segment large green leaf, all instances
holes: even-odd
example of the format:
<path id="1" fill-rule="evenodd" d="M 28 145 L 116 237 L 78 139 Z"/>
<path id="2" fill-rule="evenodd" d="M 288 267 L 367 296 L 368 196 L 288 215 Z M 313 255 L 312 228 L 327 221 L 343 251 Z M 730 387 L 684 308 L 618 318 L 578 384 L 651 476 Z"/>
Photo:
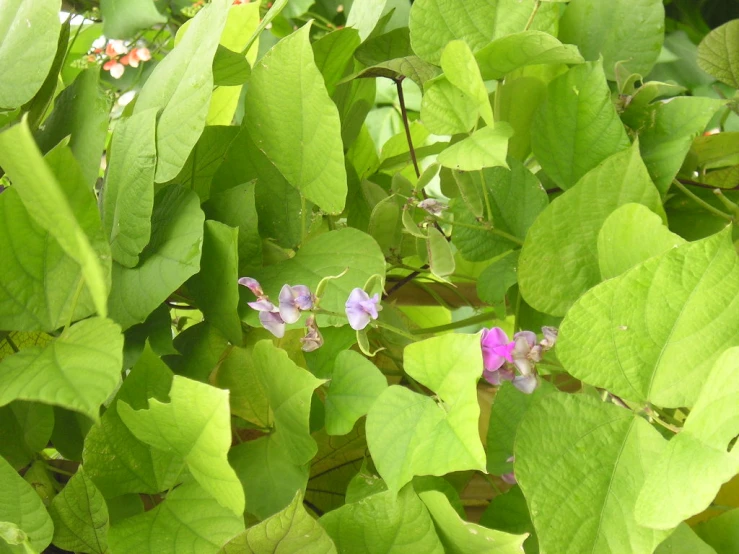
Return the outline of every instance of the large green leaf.
<path id="1" fill-rule="evenodd" d="M 227 16 L 231 2 L 227 0 L 214 0 L 196 14 L 183 37 L 172 51 L 155 68 L 143 87 L 135 105 L 134 115 L 155 107 L 160 114 L 157 122 L 156 137 L 158 158 L 155 178 L 157 182 L 166 182 L 175 177 L 183 166 L 204 128 L 213 86 L 212 63 Z"/>
<path id="2" fill-rule="evenodd" d="M 655 554 L 717 554 L 715 550 L 702 541 L 696 533 L 685 523 L 681 523 L 670 536 L 661 543 L 655 551 Z"/>
<path id="3" fill-rule="evenodd" d="M 237 312 L 239 302 L 238 279 L 238 238 L 239 230 L 216 221 L 205 221 L 203 248 L 200 272 L 191 279 L 188 285 L 198 306 L 207 320 L 213 323 L 232 344 L 239 345 L 242 340 L 241 322 Z"/>
<path id="4" fill-rule="evenodd" d="M 258 371 L 252 360 L 252 349 L 233 347 L 218 364 L 212 379 L 215 385 L 230 391 L 229 399 L 232 413 L 262 428 L 268 428 L 271 423 L 268 398 L 259 379 Z"/>
<path id="5" fill-rule="evenodd" d="M 437 532 L 447 554 L 519 554 L 523 549 L 522 545 L 527 535 L 514 535 L 494 530 L 463 520 L 450 503 L 448 498 L 441 492 L 434 490 L 427 490 L 418 494 L 433 519 Z"/>
<path id="6" fill-rule="evenodd" d="M 309 475 L 309 468 L 307 464 L 296 464 L 282 446 L 270 436 L 244 442 L 234 447 L 229 453 L 229 460 L 243 484 L 246 501 L 246 511 L 263 520 L 275 514 L 287 506 L 296 494 L 305 490 Z"/>
<path id="7" fill-rule="evenodd" d="M 213 495 L 221 505 L 240 515 L 244 510 L 244 495 L 237 476 L 228 463 L 227 455 L 231 442 L 230 411 L 228 405 L 228 392 L 176 375 L 173 379 L 169 403 L 163 403 L 155 399 L 149 400 L 149 410 L 136 410 L 121 400 L 117 403 L 119 415 L 125 424 L 138 439 L 158 449 L 175 453 L 184 459 L 191 474 L 202 487 Z M 177 433 L 172 433 L 171 429 L 177 429 Z"/>
<path id="8" fill-rule="evenodd" d="M 673 179 L 681 167 L 694 139 L 701 134 L 717 110 L 724 105 L 725 101 L 702 97 L 679 97 L 666 102 L 658 102 L 647 106 L 638 128 L 641 153 L 653 181 L 664 197 Z"/>
<path id="9" fill-rule="evenodd" d="M 259 554 L 267 552 L 276 552 L 293 553 L 304 552 L 308 554 L 335 554 L 337 550 L 331 539 L 323 528 L 306 511 L 302 504 L 302 494 L 297 492 L 288 506 L 280 512 L 250 528 L 227 543 L 220 552 L 227 554 Z"/>
<path id="10" fill-rule="evenodd" d="M 54 109 L 44 122 L 42 128 L 34 135 L 42 152 L 47 152 L 69 136 L 69 145 L 82 171 L 87 189 L 93 189 L 100 174 L 101 157 L 105 147 L 108 130 L 111 101 L 100 85 L 100 70 L 96 67 L 81 72 L 72 84 L 62 91 L 54 100 Z"/>
<path id="11" fill-rule="evenodd" d="M 104 230 L 110 241 L 112 254 L 115 261 L 126 267 L 135 267 L 139 261 L 139 255 L 149 242 L 151 234 L 151 218 L 154 201 L 154 177 L 156 166 L 156 143 L 155 130 L 157 113 L 155 109 L 150 109 L 118 122 L 112 139 L 111 154 L 103 194 L 102 208 Z"/>
<path id="12" fill-rule="evenodd" d="M 67 323 L 93 314 L 95 310 L 90 294 L 85 287 L 76 299 L 74 294 L 83 279 L 80 266 L 66 254 L 50 232 L 38 226 L 25 208 L 15 187 L 11 187 L 0 194 L 0 265 L 4 268 L 0 275 L 0 328 L 28 331 L 38 330 L 51 331 L 59 328 Z"/>
<path id="13" fill-rule="evenodd" d="M 630 411 L 587 396 L 558 393 L 549 395 L 530 408 L 519 428 L 515 445 L 515 474 L 527 500 L 542 552 L 590 552 L 594 554 L 618 552 L 650 553 L 668 534 L 640 526 L 634 518 L 634 506 L 652 459 L 662 451 L 665 443 L 660 434 L 644 420 Z"/>
<path id="14" fill-rule="evenodd" d="M 192 192 L 174 184 L 159 191 L 155 197 L 152 218 L 152 230 L 150 242 L 142 252 L 137 266 L 132 269 L 113 263 L 113 283 L 109 300 L 110 315 L 125 329 L 135 324 L 143 322 L 149 314 L 190 277 L 199 271 L 203 236 L 204 215 L 200 207 L 198 197 Z"/>
<path id="15" fill-rule="evenodd" d="M 553 315 L 563 315 L 579 296 L 600 281 L 597 247 L 597 234 L 607 217 L 617 208 L 627 203 L 640 203 L 659 214 L 663 213 L 658 192 L 651 181 L 635 143 L 629 148 L 610 157 L 580 179 L 575 186 L 554 200 L 533 224 L 526 238 L 519 260 L 519 282 L 524 299 L 536 310 Z"/>
<path id="16" fill-rule="evenodd" d="M 479 115 L 488 126 L 492 127 L 494 124 L 493 115 L 488 96 L 477 62 L 468 45 L 463 40 L 455 40 L 448 43 L 444 49 L 440 62 L 444 74 L 449 82 L 475 101 Z"/>
<path id="17" fill-rule="evenodd" d="M 535 0 L 418 0 L 412 5 L 409 22 L 411 43 L 415 53 L 428 62 L 438 64 L 444 49 L 449 42 L 456 39 L 464 40 L 474 53 L 494 39 L 523 30 L 534 9 Z M 558 14 L 557 6 L 545 3 L 538 10 L 531 23 L 530 29 L 551 31 L 555 31 Z"/>
<path id="18" fill-rule="evenodd" d="M 10 0 L 4 3 L 0 14 L 0 72 L 4 76 L 0 85 L 0 108 L 11 109 L 22 105 L 31 100 L 43 83 L 54 60 L 61 24 L 58 16 L 61 5 L 60 0 Z"/>
<path id="19" fill-rule="evenodd" d="M 109 261 L 110 252 L 96 251 L 91 243 L 95 238 L 87 235 L 100 225 L 99 219 L 90 219 L 90 213 L 94 214 L 94 198 L 88 189 L 81 190 L 73 172 L 62 175 L 67 183 L 61 183 L 41 156 L 25 120 L 20 124 L 0 133 L 0 165 L 5 169 L 27 210 L 36 223 L 52 235 L 66 253 L 82 267 L 82 272 L 98 314 L 105 317 L 107 310 L 106 305 L 109 283 L 105 268 Z M 56 149 L 57 154 L 63 157 L 64 149 Z"/>
<path id="20" fill-rule="evenodd" d="M 696 530 L 701 539 L 717 550 L 716 553 L 733 552 L 739 549 L 739 515 L 739 509 L 735 508 L 702 523 L 697 526 Z"/>
<path id="21" fill-rule="evenodd" d="M 512 128 L 506 122 L 499 122 L 493 126 L 485 127 L 476 131 L 468 137 L 444 150 L 438 157 L 438 162 L 443 166 L 462 171 L 475 171 L 490 167 L 508 167 L 506 161 L 508 140 L 513 134 Z"/>
<path id="22" fill-rule="evenodd" d="M 340 213 L 344 208 L 347 191 L 339 115 L 335 105 L 329 97 L 321 74 L 315 64 L 309 40 L 310 25 L 306 25 L 276 45 L 254 67 L 245 100 L 245 126 L 258 148 L 262 150 L 288 182 L 310 200 L 329 213 Z"/>
<path id="23" fill-rule="evenodd" d="M 53 523 L 40 498 L 29 483 L 28 483 L 6 462 L 4 458 L 0 457 L 0 522 L 5 522 L 16 525 L 25 535 L 33 552 L 42 552 L 50 544 L 54 529 Z M 24 549 L 15 549 L 4 544 L 5 540 L 0 540 L 0 552 L 11 554 L 29 551 Z"/>
<path id="24" fill-rule="evenodd" d="M 641 524 L 658 529 L 671 529 L 685 519 L 706 509 L 713 500 L 723 484 L 739 473 L 739 450 L 729 448 L 739 429 L 739 381 L 735 378 L 739 367 L 739 346 L 725 351 L 716 361 L 680 433 L 670 440 L 664 452 L 652 462 L 652 468 L 639 496 L 635 511 L 637 519 Z"/>
<path id="25" fill-rule="evenodd" d="M 685 244 L 647 261 L 617 278 L 605 282 L 582 296 L 569 311 L 561 327 L 557 349 L 559 359 L 572 375 L 592 385 L 604 388 L 626 399 L 642 402 L 649 401 L 664 407 L 692 406 L 713 364 L 726 348 L 739 345 L 739 260 L 731 241 L 730 228 L 701 241 Z"/>
<path id="26" fill-rule="evenodd" d="M 108 499 L 131 493 L 157 494 L 174 486 L 185 462 L 176 454 L 153 448 L 137 439 L 118 415 L 118 401 L 122 401 L 137 409 L 146 409 L 150 397 L 166 401 L 171 386 L 172 373 L 161 360 L 147 347 L 126 378 L 114 399 L 98 423 L 91 428 L 84 441 L 83 457 L 85 472 Z"/>
<path id="27" fill-rule="evenodd" d="M 158 11 L 153 0 L 100 0 L 100 8 L 103 18 L 103 32 L 106 37 L 124 39 L 133 36 L 137 31 L 149 28 L 156 24 L 166 23 L 167 18 Z"/>
<path id="28" fill-rule="evenodd" d="M 698 65 L 705 71 L 721 81 L 735 88 L 739 88 L 739 59 L 737 59 L 737 49 L 736 45 L 739 41 L 739 20 L 735 19 L 712 30 L 701 42 L 698 47 Z"/>
<path id="29" fill-rule="evenodd" d="M 325 399 L 326 421 L 326 432 L 331 435 L 343 435 L 350 432 L 359 418 L 367 413 L 378 397 L 387 387 L 387 380 L 377 367 L 357 352 L 350 350 L 345 350 L 337 354 L 331 378 L 330 385 Z"/>
<path id="30" fill-rule="evenodd" d="M 478 335 L 450 334 L 410 344 L 404 351 L 405 371 L 416 380 L 436 393 L 438 400 L 414 393 L 403 387 L 391 386 L 382 393 L 372 406 L 367 417 L 367 441 L 378 471 L 392 491 L 398 491 L 416 475 L 443 475 L 450 472 L 471 469 L 485 470 L 485 453 L 479 438 L 477 423 L 479 416 L 476 388 L 482 369 L 482 357 Z"/>
<path id="31" fill-rule="evenodd" d="M 15 401 L 6 406 L 0 408 L 0 456 L 4 457 L 14 468 L 19 470 L 26 466 L 34 458 L 35 453 L 45 448 L 50 438 L 54 425 L 54 416 L 52 407 L 35 402 Z"/>
<path id="32" fill-rule="evenodd" d="M 314 390 L 324 382 L 316 378 L 289 359 L 285 351 L 274 346 L 270 340 L 264 340 L 257 343 L 253 350 L 252 361 L 257 369 L 258 377 L 267 395 L 274 420 L 275 430 L 272 435 L 275 442 L 294 463 L 301 464 L 308 462 L 316 454 L 317 448 L 315 441 L 310 435 L 309 423 L 311 399 Z"/>
<path id="33" fill-rule="evenodd" d="M 669 231 L 660 217 L 641 204 L 625 204 L 608 216 L 599 232 L 597 246 L 600 271 L 603 279 L 609 279 L 619 275 L 649 258 L 685 243 L 684 239 Z"/>
<path id="34" fill-rule="evenodd" d="M 347 298 L 354 287 L 362 287 L 372 275 L 378 275 L 384 278 L 385 270 L 385 261 L 377 243 L 367 234 L 352 228 L 346 228 L 320 235 L 303 246 L 294 257 L 274 265 L 265 268 L 254 276 L 259 280 L 267 294 L 276 299 L 280 290 L 285 283 L 292 285 L 302 284 L 310 287 L 313 291 L 323 277 L 339 275 L 348 267 L 348 272 L 343 277 L 328 281 L 321 302 L 321 308 L 336 312 L 343 312 Z M 346 324 L 346 319 L 335 317 L 330 319 L 332 324 Z"/>
<path id="35" fill-rule="evenodd" d="M 69 551 L 96 554 L 105 554 L 109 552 L 107 538 L 109 523 L 108 511 L 106 503 L 100 492 L 84 471 L 80 468 L 54 499 L 50 508 L 50 512 L 54 525 L 54 533 L 53 542 L 55 546 Z"/>
<path id="36" fill-rule="evenodd" d="M 116 553 L 163 554 L 215 554 L 229 540 L 244 530 L 244 522 L 242 517 L 223 507 L 205 490 L 193 480 L 180 486 L 167 495 L 166 500 L 147 512 L 127 518 L 112 526 L 109 532 L 109 543 L 112 551 Z"/>
<path id="37" fill-rule="evenodd" d="M 496 39 L 475 54 L 483 80 L 500 79 L 515 70 L 526 66 L 546 64 L 578 64 L 584 61 L 576 47 L 571 45 L 564 45 L 550 34 L 544 32 L 529 30 Z"/>
<path id="38" fill-rule="evenodd" d="M 108 319 L 92 318 L 80 322 L 66 329 L 56 340 L 45 347 L 27 348 L 0 361 L 0 406 L 17 399 L 31 400 L 68 408 L 86 415 L 94 420 L 98 420 L 100 407 L 119 383 L 122 364 L 123 337 L 118 326 Z"/>
<path id="39" fill-rule="evenodd" d="M 487 190 L 491 206 L 493 227 L 522 240 L 526 237 L 529 229 L 547 205 L 548 197 L 535 176 L 521 163 L 512 159 L 508 159 L 510 170 L 502 167 L 489 168 L 479 172 L 461 173 L 455 174 L 458 184 L 467 187 L 471 194 L 479 192 L 479 203 L 487 208 L 482 196 L 483 189 Z M 517 247 L 518 243 L 488 231 L 472 229 L 462 226 L 455 226 L 453 230 L 453 242 L 465 259 L 472 261 L 484 261 Z M 452 206 L 455 220 L 461 223 L 478 227 L 480 226 L 465 204 L 455 200 Z"/>
<path id="40" fill-rule="evenodd" d="M 337 545 L 339 551 L 360 554 L 400 554 L 410 552 L 422 552 L 426 554 L 440 554 L 445 551 L 436 533 L 433 521 L 423 503 L 413 489 L 413 485 L 408 485 L 398 492 L 388 491 L 375 494 L 357 502 L 348 504 L 321 517 L 320 523 Z"/>
<path id="41" fill-rule="evenodd" d="M 664 37 L 664 8 L 661 0 L 613 0 L 606 2 L 595 0 L 571 0 L 562 18 L 559 37 L 564 42 L 576 45 L 587 60 L 597 60 L 601 55 L 606 75 L 611 80 L 615 80 L 615 64 L 622 61 L 630 73 L 647 75 L 655 64 L 660 53 Z"/>
<path id="42" fill-rule="evenodd" d="M 475 101 L 455 86 L 444 76 L 440 76 L 428 82 L 424 90 L 421 107 L 421 119 L 426 127 L 431 131 L 437 134 L 456 134 L 469 132 L 478 120 L 479 110 L 475 105 Z"/>
<path id="43" fill-rule="evenodd" d="M 549 84 L 547 98 L 534 119 L 532 130 L 532 147 L 535 155 L 545 173 L 561 188 L 568 189 L 589 171 L 610 156 L 629 146 L 629 140 L 612 102 L 601 61 L 576 65 L 566 73 L 556 78 Z"/>

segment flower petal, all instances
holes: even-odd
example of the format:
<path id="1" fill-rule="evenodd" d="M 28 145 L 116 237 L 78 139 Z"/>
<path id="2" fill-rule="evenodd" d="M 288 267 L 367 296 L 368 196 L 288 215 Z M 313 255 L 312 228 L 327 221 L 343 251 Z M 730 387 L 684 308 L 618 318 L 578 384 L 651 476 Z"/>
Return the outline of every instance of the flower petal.
<path id="1" fill-rule="evenodd" d="M 282 319 L 279 313 L 262 311 L 259 314 L 259 318 L 262 325 L 266 329 L 276 337 L 281 338 L 285 335 L 285 323 Z"/>
<path id="2" fill-rule="evenodd" d="M 249 302 L 248 305 L 253 309 L 262 312 L 275 312 L 276 308 L 273 303 L 265 298 L 260 298 L 254 302 Z"/>
<path id="3" fill-rule="evenodd" d="M 522 392 L 526 394 L 532 394 L 539 384 L 535 375 L 531 374 L 531 375 L 522 376 L 518 376 L 513 379 L 513 385 Z"/>

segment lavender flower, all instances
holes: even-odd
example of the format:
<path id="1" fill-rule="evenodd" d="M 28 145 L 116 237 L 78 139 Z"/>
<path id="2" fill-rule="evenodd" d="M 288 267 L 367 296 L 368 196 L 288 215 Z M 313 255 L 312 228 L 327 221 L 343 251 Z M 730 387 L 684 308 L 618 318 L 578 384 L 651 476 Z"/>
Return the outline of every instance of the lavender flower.
<path id="1" fill-rule="evenodd" d="M 258 281 L 250 277 L 243 277 L 238 280 L 239 284 L 246 287 L 253 292 L 255 296 L 260 297 L 265 296 L 261 286 Z"/>
<path id="2" fill-rule="evenodd" d="M 483 329 L 481 340 L 481 345 L 483 357 L 484 372 L 483 374 L 486 380 L 492 384 L 500 384 L 501 378 L 505 379 L 513 377 L 512 372 L 504 370 L 504 374 L 498 373 L 506 361 L 513 363 L 512 353 L 515 346 L 515 342 L 509 340 L 505 332 L 500 327 L 495 327 L 491 329 Z"/>
<path id="3" fill-rule="evenodd" d="M 428 198 L 418 203 L 417 206 L 430 214 L 434 216 L 440 216 L 443 210 L 447 207 L 436 199 Z"/>
<path id="4" fill-rule="evenodd" d="M 368 325 L 371 319 L 378 319 L 378 311 L 382 310 L 382 306 L 378 306 L 380 299 L 379 294 L 375 294 L 372 298 L 361 288 L 354 288 L 351 293 L 345 305 L 347 318 L 351 327 L 356 330 L 362 330 Z"/>
<path id="5" fill-rule="evenodd" d="M 251 308 L 259 312 L 259 319 L 263 327 L 265 328 L 278 338 L 283 338 L 285 331 L 285 322 L 282 318 L 277 307 L 274 305 L 264 293 L 259 283 L 255 279 L 248 277 L 243 277 L 238 280 L 239 284 L 249 288 L 257 297 L 256 301 L 247 303 Z"/>
<path id="6" fill-rule="evenodd" d="M 259 315 L 259 319 L 263 327 L 272 333 L 276 337 L 281 339 L 284 335 L 286 326 L 278 311 L 260 311 Z"/>
<path id="7" fill-rule="evenodd" d="M 309 310 L 313 308 L 313 296 L 307 286 L 303 285 L 290 286 L 286 284 L 282 288 L 279 295 L 279 311 L 282 318 L 288 324 L 297 322 L 300 318 L 300 314 L 301 310 Z"/>
<path id="8" fill-rule="evenodd" d="M 302 345 L 301 349 L 305 352 L 312 352 L 319 348 L 323 345 L 323 338 L 315 322 L 315 317 L 311 315 L 306 322 L 307 332 L 305 336 L 300 339 Z"/>

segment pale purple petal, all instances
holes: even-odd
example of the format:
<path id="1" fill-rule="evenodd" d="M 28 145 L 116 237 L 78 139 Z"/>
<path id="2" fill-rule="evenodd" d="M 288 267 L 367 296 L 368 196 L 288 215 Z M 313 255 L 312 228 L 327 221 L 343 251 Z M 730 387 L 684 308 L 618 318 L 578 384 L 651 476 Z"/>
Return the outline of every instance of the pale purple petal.
<path id="1" fill-rule="evenodd" d="M 538 385 L 538 382 L 536 376 L 532 374 L 528 375 L 515 377 L 513 380 L 513 385 L 522 392 L 526 394 L 530 394 L 534 392 Z"/>
<path id="2" fill-rule="evenodd" d="M 300 339 L 302 344 L 301 349 L 305 352 L 310 352 L 314 351 L 323 345 L 324 340 L 315 322 L 315 318 L 311 315 L 306 322 L 307 332 L 305 336 Z"/>
<path id="3" fill-rule="evenodd" d="M 513 472 L 509 472 L 511 473 L 507 473 L 500 476 L 503 481 L 509 484 L 513 485 L 517 484 L 517 481 Z"/>
<path id="4" fill-rule="evenodd" d="M 513 371 L 505 368 L 500 369 L 491 371 L 485 370 L 483 372 L 483 377 L 491 384 L 496 385 L 500 385 L 502 381 L 513 381 L 515 375 Z"/>
<path id="5" fill-rule="evenodd" d="M 346 313 L 350 326 L 356 330 L 362 330 L 369 324 L 370 319 L 378 319 L 378 311 L 382 309 L 378 304 L 380 300 L 379 294 L 375 294 L 372 298 L 363 290 L 355 287 L 352 291 L 345 305 Z"/>
<path id="6" fill-rule="evenodd" d="M 360 308 L 348 307 L 346 309 L 346 314 L 351 328 L 357 330 L 362 330 L 369 324 L 370 320 L 370 315 Z"/>
<path id="7" fill-rule="evenodd" d="M 531 331 L 521 331 L 513 335 L 513 341 L 517 341 L 522 338 L 528 345 L 531 349 L 536 343 L 536 338 L 537 340 L 536 334 Z"/>
<path id="8" fill-rule="evenodd" d="M 254 302 L 249 302 L 248 305 L 255 310 L 262 312 L 273 312 L 277 309 L 272 302 L 264 298 L 261 298 Z"/>
<path id="9" fill-rule="evenodd" d="M 279 294 L 279 312 L 284 322 L 290 324 L 297 322 L 300 318 L 300 311 L 295 304 L 293 290 L 289 285 L 285 284 L 282 288 Z"/>
<path id="10" fill-rule="evenodd" d="M 254 293 L 258 297 L 264 296 L 264 293 L 259 282 L 253 278 L 247 277 L 243 277 L 238 280 L 239 284 L 246 287 Z"/>
<path id="11" fill-rule="evenodd" d="M 285 335 L 285 323 L 282 319 L 279 313 L 263 311 L 259 313 L 259 318 L 262 325 L 266 329 L 276 337 L 281 338 Z"/>
<path id="12" fill-rule="evenodd" d="M 532 367 L 531 363 L 528 358 L 514 358 L 514 364 L 521 374 L 525 376 L 532 374 Z"/>
<path id="13" fill-rule="evenodd" d="M 426 211 L 430 214 L 435 216 L 439 216 L 446 207 L 444 204 L 435 199 L 430 198 L 422 201 L 417 204 L 418 207 Z"/>
<path id="14" fill-rule="evenodd" d="M 545 326 L 541 328 L 544 336 L 544 340 L 542 345 L 548 348 L 552 348 L 555 344 L 557 340 L 558 334 L 558 329 L 554 327 Z"/>
<path id="15" fill-rule="evenodd" d="M 537 345 L 533 347 L 529 353 L 528 358 L 534 362 L 538 362 L 541 361 L 542 357 L 543 348 L 541 345 Z"/>

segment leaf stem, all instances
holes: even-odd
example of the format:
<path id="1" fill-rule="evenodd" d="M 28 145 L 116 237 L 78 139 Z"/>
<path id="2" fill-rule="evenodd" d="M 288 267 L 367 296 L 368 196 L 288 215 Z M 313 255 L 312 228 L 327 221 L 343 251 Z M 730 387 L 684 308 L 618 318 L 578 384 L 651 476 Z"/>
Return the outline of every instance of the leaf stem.
<path id="1" fill-rule="evenodd" d="M 525 26 L 524 31 L 525 31 L 529 30 L 538 11 L 541 5 L 542 1 L 543 0 L 535 0 L 535 2 L 534 7 L 530 16 Z"/>
<path id="2" fill-rule="evenodd" d="M 420 335 L 444 332 L 449 330 L 453 330 L 488 321 L 495 318 L 495 313 L 491 312 L 485 312 L 468 318 L 443 325 L 426 328 L 416 329 L 409 331 L 413 335 Z"/>
<path id="3" fill-rule="evenodd" d="M 696 195 L 691 191 L 677 179 L 673 179 L 673 184 L 684 193 L 684 194 L 703 208 L 717 216 L 727 220 L 733 222 L 734 218 L 730 215 L 716 208 Z"/>
<path id="4" fill-rule="evenodd" d="M 412 333 L 388 324 L 379 320 L 370 321 L 370 325 L 376 328 L 381 328 L 389 331 L 413 341 L 417 341 L 419 339 Z"/>
<path id="5" fill-rule="evenodd" d="M 407 112 L 404 99 L 404 95 L 402 87 L 402 78 L 400 79 L 394 79 L 396 85 L 403 123 L 409 148 L 409 151 L 417 178 L 420 178 L 421 173 L 419 168 L 410 130 Z"/>
<path id="6" fill-rule="evenodd" d="M 493 233 L 514 243 L 520 246 L 523 246 L 523 241 L 517 237 L 495 228 L 479 226 L 448 220 L 437 216 L 436 220 L 442 223 L 472 229 L 477 231 Z"/>
<path id="7" fill-rule="evenodd" d="M 739 206 L 724 195 L 722 190 L 719 188 L 714 188 L 713 192 L 727 209 L 731 210 L 734 214 L 735 221 L 739 219 Z"/>

